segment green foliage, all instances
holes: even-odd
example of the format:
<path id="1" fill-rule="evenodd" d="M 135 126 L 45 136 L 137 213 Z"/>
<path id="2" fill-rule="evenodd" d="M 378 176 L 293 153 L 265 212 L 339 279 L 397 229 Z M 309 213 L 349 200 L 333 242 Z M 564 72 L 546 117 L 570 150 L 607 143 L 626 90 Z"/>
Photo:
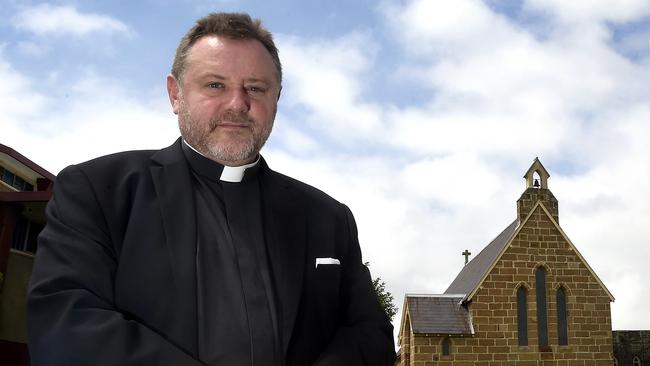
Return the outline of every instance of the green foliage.
<path id="1" fill-rule="evenodd" d="M 393 296 L 390 292 L 385 290 L 385 282 L 379 277 L 373 280 L 373 285 L 378 297 L 380 304 L 387 315 L 392 322 L 394 316 L 398 310 L 393 301 Z"/>
<path id="2" fill-rule="evenodd" d="M 386 284 L 380 277 L 376 277 L 378 278 L 373 279 L 373 286 L 376 293 L 379 301 L 382 308 L 385 312 L 390 320 L 391 322 L 398 310 L 394 303 L 393 304 L 394 299 L 392 294 L 385 288 Z M 369 267 L 369 261 L 363 264 Z"/>

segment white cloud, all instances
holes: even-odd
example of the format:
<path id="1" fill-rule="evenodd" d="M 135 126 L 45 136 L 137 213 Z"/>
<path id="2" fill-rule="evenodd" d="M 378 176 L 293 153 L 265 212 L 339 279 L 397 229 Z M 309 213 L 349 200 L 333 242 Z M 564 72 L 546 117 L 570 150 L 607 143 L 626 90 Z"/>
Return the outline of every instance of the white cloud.
<path id="1" fill-rule="evenodd" d="M 539 40 L 526 31 L 493 12 L 480 1 L 465 0 L 457 4 L 419 1 L 411 1 L 403 9 L 391 7 L 391 25 L 400 42 L 408 53 L 418 55 L 401 66 L 409 71 L 413 81 L 434 91 L 435 96 L 429 108 L 394 112 L 389 117 L 394 144 L 416 146 L 424 151 L 437 152 L 458 148 L 480 151 L 518 151 L 523 154 L 538 154 L 544 152 L 565 153 L 583 144 L 570 144 L 571 140 L 610 127 L 600 116 L 621 110 L 622 106 L 649 95 L 649 81 L 643 65 L 633 63 L 619 55 L 604 41 L 581 33 L 582 27 L 566 28 L 562 36 Z M 468 7 L 469 27 L 452 20 L 465 15 L 459 11 Z M 427 14 L 427 20 L 438 25 L 428 28 L 422 14 Z M 601 156 L 582 150 L 583 155 Z M 512 138 L 525 135 L 529 138 Z"/>
<path id="2" fill-rule="evenodd" d="M 408 1 L 405 7 L 401 3 L 393 2 L 384 2 L 382 10 L 400 43 L 409 45 L 406 51 L 416 55 L 436 55 L 453 58 L 460 49 L 465 53 L 476 53 L 488 51 L 492 45 L 497 44 L 502 40 L 511 36 L 511 26 L 500 16 L 491 12 L 483 2 L 472 0 L 460 0 L 456 1 Z"/>
<path id="3" fill-rule="evenodd" d="M 350 142 L 361 137 L 371 139 L 380 130 L 381 108 L 363 100 L 363 78 L 372 62 L 375 51 L 372 40 L 367 34 L 354 33 L 335 40 L 302 40 L 296 37 L 279 37 L 279 46 L 284 67 L 285 85 L 283 92 L 282 103 L 293 108 L 307 108 L 309 112 L 307 120 L 311 127 L 342 143 Z"/>
<path id="4" fill-rule="evenodd" d="M 50 102 L 48 97 L 41 92 L 37 91 L 33 81 L 16 71 L 9 62 L 5 61 L 0 48 L 0 78 L 3 82 L 0 85 L 0 100 L 2 104 L 2 110 L 3 116 L 2 120 L 6 121 L 18 121 L 33 118 L 43 112 Z"/>
<path id="5" fill-rule="evenodd" d="M 276 121 L 274 125 L 272 136 L 273 141 L 279 141 L 281 145 L 296 155 L 302 155 L 316 152 L 320 147 L 320 145 L 313 137 L 306 133 L 295 127 L 296 123 L 292 121 L 280 113 L 276 117 Z"/>
<path id="6" fill-rule="evenodd" d="M 26 7 L 13 18 L 13 23 L 16 28 L 30 32 L 40 36 L 64 35 L 85 36 L 94 33 L 115 33 L 130 34 L 129 27 L 121 21 L 105 15 L 90 13 L 81 13 L 75 7 L 69 6 L 58 6 L 45 3 L 30 7 Z"/>
<path id="7" fill-rule="evenodd" d="M 605 21 L 620 22 L 630 22 L 641 18 L 650 13 L 650 2 L 643 0 L 575 0 L 571 1 L 555 0 L 527 0 L 524 5 L 530 9 L 535 10 L 550 11 L 556 19 L 568 22 L 587 22 L 592 23 Z"/>
<path id="8" fill-rule="evenodd" d="M 98 76 L 91 71 L 81 72 L 77 78 L 66 78 L 65 82 L 60 83 L 55 75 L 46 80 L 35 81 L 17 71 L 0 55 L 0 80 L 4 81 L 0 87 L 0 105 L 3 115 L 0 119 L 0 130 L 3 144 L 7 144 L 55 174 L 65 166 L 121 150 L 160 148 L 170 144 L 178 135 L 175 119 L 166 103 L 163 89 L 155 101 L 139 100 L 129 94 L 119 80 Z M 59 94 L 45 96 L 40 90 L 51 88 L 57 84 Z"/>
<path id="9" fill-rule="evenodd" d="M 20 52 L 28 56 L 35 57 L 41 57 L 47 54 L 48 50 L 47 46 L 28 41 L 21 41 L 17 43 L 17 47 Z"/>
<path id="10" fill-rule="evenodd" d="M 406 165 L 402 171 L 401 180 L 406 192 L 413 194 L 420 198 L 445 204 L 457 208 L 470 209 L 470 207 L 484 205 L 498 190 L 500 177 L 495 175 L 495 171 L 490 169 L 486 164 L 478 160 L 477 157 L 464 154 L 457 154 L 435 159 L 422 160 Z"/>

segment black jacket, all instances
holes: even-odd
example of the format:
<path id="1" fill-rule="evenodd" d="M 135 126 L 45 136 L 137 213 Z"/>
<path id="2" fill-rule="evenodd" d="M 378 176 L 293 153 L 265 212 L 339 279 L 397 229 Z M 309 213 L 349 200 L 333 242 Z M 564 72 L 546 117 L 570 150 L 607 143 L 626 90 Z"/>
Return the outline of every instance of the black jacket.
<path id="1" fill-rule="evenodd" d="M 41 234 L 28 294 L 28 330 L 30 354 L 33 366 L 116 365 L 203 365 L 197 358 L 196 265 L 196 221 L 190 171 L 179 141 L 161 151 L 139 151 L 114 154 L 64 169 L 57 177 L 53 198 L 47 206 L 47 225 Z M 392 326 L 378 303 L 367 268 L 362 265 L 355 223 L 348 208 L 315 188 L 270 170 L 263 160 L 260 174 L 266 242 L 279 305 L 278 314 L 286 365 L 392 365 L 394 361 Z M 315 266 L 315 258 L 339 258 L 340 265 Z"/>

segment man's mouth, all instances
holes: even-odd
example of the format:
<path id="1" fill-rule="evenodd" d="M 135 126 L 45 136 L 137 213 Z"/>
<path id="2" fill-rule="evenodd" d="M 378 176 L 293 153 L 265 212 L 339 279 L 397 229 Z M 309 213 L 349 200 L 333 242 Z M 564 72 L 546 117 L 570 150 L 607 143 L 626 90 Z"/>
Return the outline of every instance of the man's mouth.
<path id="1" fill-rule="evenodd" d="M 232 127 L 248 127 L 252 124 L 249 122 L 243 122 L 225 121 L 221 121 L 217 123 L 217 126 Z"/>
<path id="2" fill-rule="evenodd" d="M 251 127 L 253 125 L 253 121 L 248 118 L 245 114 L 228 111 L 213 119 L 211 124 L 214 128 L 212 129 L 221 128 L 246 129 Z"/>

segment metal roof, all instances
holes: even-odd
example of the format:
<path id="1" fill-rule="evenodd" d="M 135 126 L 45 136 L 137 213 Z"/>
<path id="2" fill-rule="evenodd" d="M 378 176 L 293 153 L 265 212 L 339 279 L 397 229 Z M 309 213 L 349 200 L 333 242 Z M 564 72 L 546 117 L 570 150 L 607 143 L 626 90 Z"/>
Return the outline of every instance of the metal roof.
<path id="1" fill-rule="evenodd" d="M 515 233 L 519 221 L 515 220 L 483 249 L 483 250 L 468 263 L 464 267 L 447 289 L 444 294 L 462 294 L 469 295 L 480 283 L 485 274 L 488 272 L 493 264 L 497 259 L 499 255 Z M 463 300 L 467 300 L 465 297 Z"/>
<path id="2" fill-rule="evenodd" d="M 458 335 L 470 335 L 474 334 L 471 318 L 467 307 L 461 304 L 464 295 L 410 295 L 406 294 L 406 304 L 412 331 L 416 334 L 435 334 Z"/>

